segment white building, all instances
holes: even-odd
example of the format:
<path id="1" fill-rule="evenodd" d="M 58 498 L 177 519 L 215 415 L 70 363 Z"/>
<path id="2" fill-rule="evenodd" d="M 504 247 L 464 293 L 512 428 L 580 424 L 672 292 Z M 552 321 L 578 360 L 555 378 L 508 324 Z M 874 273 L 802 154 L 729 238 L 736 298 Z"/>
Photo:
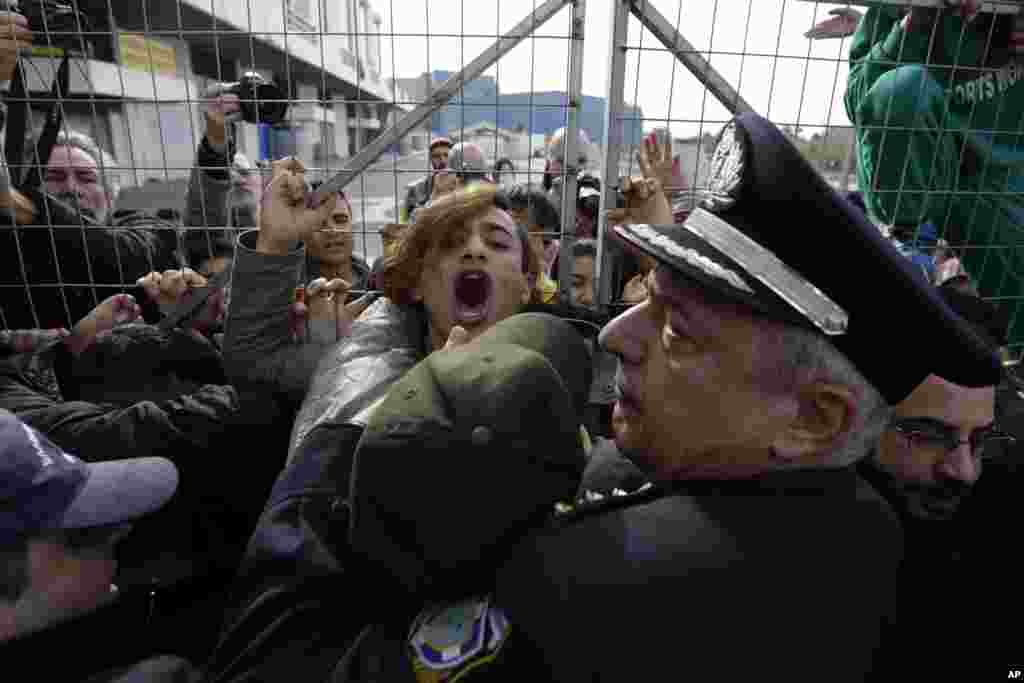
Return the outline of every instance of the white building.
<path id="1" fill-rule="evenodd" d="M 413 107 L 404 92 L 394 91 L 381 77 L 381 18 L 366 0 L 209 0 L 145 1 L 110 3 L 111 17 L 93 17 L 101 34 L 94 40 L 89 59 L 73 59 L 70 92 L 63 105 L 68 126 L 91 134 L 125 167 L 125 184 L 140 184 L 151 177 L 166 180 L 186 177 L 206 123 L 200 105 L 203 92 L 214 82 L 236 80 L 245 71 L 255 71 L 276 82 L 293 101 L 286 124 L 275 128 L 239 123 L 239 149 L 254 161 L 293 153 L 311 167 L 335 167 L 380 133 L 398 116 Z M 26 71 L 33 94 L 46 98 L 59 60 L 38 49 Z"/>

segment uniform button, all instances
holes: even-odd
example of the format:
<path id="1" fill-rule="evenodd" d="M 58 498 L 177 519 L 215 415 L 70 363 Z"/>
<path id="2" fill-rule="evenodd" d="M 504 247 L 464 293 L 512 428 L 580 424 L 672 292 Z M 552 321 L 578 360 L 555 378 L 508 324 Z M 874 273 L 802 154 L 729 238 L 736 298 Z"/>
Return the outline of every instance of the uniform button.
<path id="1" fill-rule="evenodd" d="M 486 355 L 482 357 L 482 359 L 485 363 L 493 363 L 495 359 L 493 355 L 489 354 Z"/>
<path id="2" fill-rule="evenodd" d="M 411 399 L 417 394 L 417 390 L 414 388 L 411 388 L 407 389 L 404 395 L 405 400 L 406 399 Z"/>
<path id="3" fill-rule="evenodd" d="M 492 440 L 492 432 L 488 427 L 480 425 L 474 428 L 471 434 L 471 440 L 474 445 L 479 446 L 487 445 Z"/>

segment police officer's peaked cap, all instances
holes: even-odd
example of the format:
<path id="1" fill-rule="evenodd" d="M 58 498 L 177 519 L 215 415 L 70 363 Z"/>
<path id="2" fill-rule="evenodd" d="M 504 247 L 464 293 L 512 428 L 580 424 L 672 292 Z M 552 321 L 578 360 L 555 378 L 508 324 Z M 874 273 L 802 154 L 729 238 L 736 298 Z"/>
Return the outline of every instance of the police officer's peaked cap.
<path id="1" fill-rule="evenodd" d="M 586 463 L 579 430 L 591 380 L 591 358 L 583 338 L 571 324 L 551 315 L 527 313 L 503 320 L 465 348 L 435 353 L 419 363 L 392 386 L 382 403 L 373 412 L 357 448 L 352 473 L 350 541 L 353 550 L 394 577 L 397 586 L 410 593 L 439 599 L 469 594 L 507 547 L 552 512 L 554 502 L 573 498 Z"/>
<path id="2" fill-rule="evenodd" d="M 755 113 L 739 115 L 724 127 L 711 161 L 710 187 L 702 206 L 694 210 L 682 226 L 621 225 L 611 228 L 616 238 L 678 272 L 774 318 L 809 328 L 826 336 L 892 404 L 900 402 L 931 373 L 967 387 L 998 385 L 1000 366 L 990 347 L 939 296 L 854 205 L 834 191 L 774 125 Z M 892 343 L 915 350 L 913 354 L 891 352 Z"/>

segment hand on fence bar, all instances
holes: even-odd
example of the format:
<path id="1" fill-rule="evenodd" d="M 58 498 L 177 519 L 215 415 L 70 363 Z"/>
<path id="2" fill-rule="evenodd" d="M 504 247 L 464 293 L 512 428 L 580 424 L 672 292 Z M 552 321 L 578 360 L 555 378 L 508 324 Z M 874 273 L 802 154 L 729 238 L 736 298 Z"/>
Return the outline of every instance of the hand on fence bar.
<path id="1" fill-rule="evenodd" d="M 265 189 L 261 200 L 260 227 L 257 242 L 257 252 L 282 255 L 294 250 L 299 242 L 308 242 L 313 232 L 327 221 L 335 207 L 338 197 L 335 193 L 330 194 L 319 207 L 310 207 L 309 200 L 313 193 L 307 193 L 304 165 L 298 159 L 290 158 L 272 162 L 272 179 Z"/>
<path id="2" fill-rule="evenodd" d="M 30 48 L 33 40 L 33 34 L 29 29 L 28 19 L 17 12 L 0 12 L 0 80 L 7 81 L 12 80 L 14 68 L 17 62 L 19 51 Z"/>
<path id="3" fill-rule="evenodd" d="M 354 322 L 376 298 L 376 294 L 368 294 L 348 304 L 345 301 L 352 287 L 350 283 L 340 278 L 328 280 L 322 277 L 314 279 L 306 288 L 298 288 L 295 301 L 292 305 L 290 313 L 292 324 L 293 339 L 298 342 L 304 341 L 308 322 L 309 333 L 320 343 L 327 343 L 339 340 L 348 335 Z"/>
<path id="4" fill-rule="evenodd" d="M 206 134 L 209 141 L 212 145 L 221 146 L 227 144 L 227 128 L 229 124 L 241 117 L 240 99 L 238 95 L 229 93 L 208 98 L 205 107 L 207 126 Z"/>
<path id="5" fill-rule="evenodd" d="M 64 328 L 49 329 L 0 330 L 0 356 L 12 354 L 32 353 L 49 346 L 54 342 L 69 336 L 70 332 Z"/>
<path id="6" fill-rule="evenodd" d="M 128 294 L 117 294 L 106 299 L 97 306 L 76 324 L 69 337 L 65 338 L 65 343 L 73 353 L 80 354 L 102 333 L 110 330 L 120 325 L 131 323 L 141 318 L 142 314 L 141 308 L 136 302 L 134 297 Z"/>
<path id="7" fill-rule="evenodd" d="M 137 281 L 137 285 L 143 288 L 148 298 L 157 304 L 165 315 L 169 315 L 192 296 L 194 289 L 208 286 L 208 280 L 198 273 L 186 267 L 180 270 L 169 270 L 162 272 L 152 272 Z M 225 305 L 224 290 L 222 289 L 209 297 L 201 312 L 192 317 L 190 326 L 201 331 L 212 330 L 225 316 Z"/>
<path id="8" fill-rule="evenodd" d="M 607 212 L 607 219 L 608 225 L 628 223 L 636 224 L 640 223 L 658 225 L 668 225 L 674 222 L 671 208 L 662 188 L 661 182 L 656 179 L 632 178 L 624 177 L 619 184 L 626 201 L 626 207 L 622 209 L 612 209 Z"/>
<path id="9" fill-rule="evenodd" d="M 807 38 L 814 40 L 845 38 L 853 35 L 862 16 L 862 13 L 849 7 L 835 9 L 829 12 L 830 18 L 821 21 L 803 35 Z"/>

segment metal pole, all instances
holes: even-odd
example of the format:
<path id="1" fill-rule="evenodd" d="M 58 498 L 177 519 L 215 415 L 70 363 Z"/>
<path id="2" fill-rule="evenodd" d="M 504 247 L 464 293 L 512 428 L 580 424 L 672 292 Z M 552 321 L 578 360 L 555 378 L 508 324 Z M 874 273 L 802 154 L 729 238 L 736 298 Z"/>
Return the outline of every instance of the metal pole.
<path id="1" fill-rule="evenodd" d="M 573 244 L 575 240 L 576 218 L 577 176 L 580 170 L 576 165 L 580 156 L 579 143 L 579 114 L 581 106 L 585 16 L 586 0 L 574 0 L 572 12 L 571 41 L 569 66 L 568 103 L 563 172 L 565 176 L 562 186 L 562 226 L 558 279 L 560 295 L 565 302 L 571 300 L 571 287 L 574 262 L 572 255 Z"/>
<path id="2" fill-rule="evenodd" d="M 553 16 L 572 0 L 547 0 L 518 24 L 507 34 L 498 38 L 493 44 L 459 72 L 455 74 L 433 92 L 428 100 L 406 114 L 392 126 L 348 161 L 345 169 L 336 174 L 321 185 L 317 192 L 319 199 L 343 189 L 386 151 L 388 147 L 400 140 L 458 93 L 464 84 L 478 77 Z"/>
<path id="3" fill-rule="evenodd" d="M 595 279 L 598 283 L 597 302 L 599 307 L 603 309 L 611 303 L 613 297 L 612 288 L 612 259 L 607 247 L 606 234 L 607 228 L 606 211 L 615 207 L 623 133 L 622 113 L 624 106 L 624 95 L 628 23 L 631 0 L 611 0 L 611 40 L 609 45 L 608 72 L 604 118 L 604 150 L 601 204 L 597 224 L 597 258 Z"/>
<path id="4" fill-rule="evenodd" d="M 648 2 L 635 0 L 630 0 L 631 11 L 656 38 L 669 50 L 673 52 L 678 60 L 733 114 L 755 111 L 719 72 L 711 66 L 679 32 L 673 27 L 669 21 Z"/>

